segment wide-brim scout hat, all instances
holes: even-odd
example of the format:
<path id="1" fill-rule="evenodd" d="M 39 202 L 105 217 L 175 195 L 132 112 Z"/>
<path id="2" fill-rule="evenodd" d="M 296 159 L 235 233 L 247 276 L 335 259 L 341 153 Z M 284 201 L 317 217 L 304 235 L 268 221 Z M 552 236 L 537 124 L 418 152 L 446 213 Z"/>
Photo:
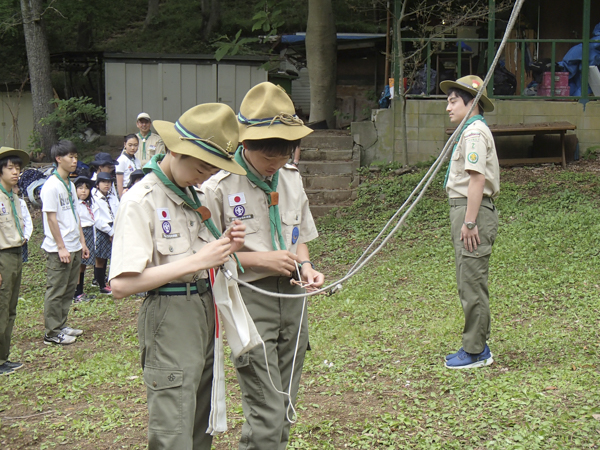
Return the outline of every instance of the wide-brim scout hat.
<path id="1" fill-rule="evenodd" d="M 101 173 L 97 173 L 96 184 L 97 184 L 102 181 L 107 181 L 111 182 L 113 181 L 113 177 L 109 173 L 105 172 L 99 172 Z"/>
<path id="2" fill-rule="evenodd" d="M 468 92 L 475 97 L 483 87 L 483 81 L 480 77 L 473 75 L 469 75 L 454 81 L 448 80 L 440 82 L 440 86 L 441 89 L 446 95 L 449 89 L 454 88 L 460 89 Z M 480 101 L 483 107 L 484 112 L 490 112 L 494 110 L 494 105 L 487 96 L 485 91 L 483 91 Z"/>
<path id="3" fill-rule="evenodd" d="M 22 168 L 28 165 L 30 161 L 30 158 L 28 153 L 22 150 L 2 146 L 0 149 L 0 159 L 2 159 L 11 156 L 19 157 L 22 162 Z"/>
<path id="4" fill-rule="evenodd" d="M 175 153 L 190 156 L 232 173 L 245 176 L 245 170 L 233 159 L 237 146 L 239 133 L 235 113 L 228 105 L 217 103 L 207 103 L 193 107 L 184 113 L 175 123 L 159 120 L 153 122 L 154 127 L 168 149 Z"/>
<path id="5" fill-rule="evenodd" d="M 114 160 L 109 153 L 99 153 L 95 155 L 95 159 L 89 164 L 98 167 L 108 165 L 113 165 L 115 166 L 119 164 L 118 161 Z"/>
<path id="6" fill-rule="evenodd" d="M 284 89 L 269 82 L 263 82 L 250 89 L 242 101 L 238 115 L 240 141 L 276 138 L 292 141 L 301 139 L 314 131 L 304 125 L 303 121 L 295 114 L 295 108 L 291 99 Z"/>
<path id="7" fill-rule="evenodd" d="M 81 184 L 85 184 L 91 189 L 94 185 L 94 181 L 87 177 L 83 176 L 77 176 L 76 178 L 72 180 L 73 184 L 76 186 L 81 183 Z"/>

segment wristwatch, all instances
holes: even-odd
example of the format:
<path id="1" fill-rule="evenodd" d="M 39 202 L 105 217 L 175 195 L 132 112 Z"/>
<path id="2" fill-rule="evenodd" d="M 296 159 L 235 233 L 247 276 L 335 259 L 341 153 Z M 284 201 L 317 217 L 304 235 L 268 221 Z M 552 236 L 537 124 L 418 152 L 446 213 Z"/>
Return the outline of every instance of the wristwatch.
<path id="1" fill-rule="evenodd" d="M 477 225 L 476 222 L 463 222 L 467 227 L 470 230 L 474 229 Z"/>

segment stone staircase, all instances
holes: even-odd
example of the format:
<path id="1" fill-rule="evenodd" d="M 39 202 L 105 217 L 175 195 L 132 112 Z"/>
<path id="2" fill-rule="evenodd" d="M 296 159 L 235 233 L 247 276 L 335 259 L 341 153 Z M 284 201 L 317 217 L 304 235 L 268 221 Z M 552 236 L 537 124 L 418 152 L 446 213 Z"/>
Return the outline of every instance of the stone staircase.
<path id="1" fill-rule="evenodd" d="M 353 139 L 349 131 L 339 130 L 318 130 L 302 140 L 302 150 L 299 168 L 301 173 L 313 216 L 318 217 L 327 214 L 332 208 L 351 203 L 356 197 L 356 189 L 359 183 L 359 177 L 357 170 L 360 166 L 360 153 L 358 149 L 354 149 Z"/>

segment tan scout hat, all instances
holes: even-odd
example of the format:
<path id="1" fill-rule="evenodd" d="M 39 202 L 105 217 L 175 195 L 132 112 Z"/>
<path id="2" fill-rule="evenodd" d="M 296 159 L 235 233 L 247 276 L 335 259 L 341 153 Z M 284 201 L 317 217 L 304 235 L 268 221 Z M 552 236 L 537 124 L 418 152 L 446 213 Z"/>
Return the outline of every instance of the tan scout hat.
<path id="1" fill-rule="evenodd" d="M 249 90 L 242 102 L 238 116 L 240 141 L 276 138 L 292 141 L 300 139 L 310 134 L 313 130 L 305 126 L 303 121 L 295 114 L 294 104 L 286 92 L 280 87 L 268 82 L 263 82 Z"/>
<path id="2" fill-rule="evenodd" d="M 0 147 L 0 159 L 2 159 L 10 156 L 14 156 L 19 157 L 22 161 L 22 168 L 28 165 L 30 161 L 30 157 L 29 154 L 22 150 L 12 148 L 2 146 L 4 147 Z"/>
<path id="3" fill-rule="evenodd" d="M 452 88 L 460 89 L 468 92 L 475 97 L 481 89 L 483 85 L 483 81 L 480 77 L 473 75 L 469 75 L 454 81 L 447 80 L 440 83 L 440 87 L 443 92 L 447 94 L 448 90 Z M 487 96 L 485 90 L 480 99 L 480 101 L 483 105 L 484 112 L 490 112 L 494 110 L 494 105 Z"/>
<path id="4" fill-rule="evenodd" d="M 208 103 L 193 107 L 184 113 L 175 123 L 159 120 L 153 122 L 154 127 L 163 140 L 167 148 L 173 152 L 194 157 L 217 167 L 238 175 L 246 175 L 245 170 L 233 159 L 238 143 L 238 127 L 235 114 L 228 105 L 217 103 Z"/>

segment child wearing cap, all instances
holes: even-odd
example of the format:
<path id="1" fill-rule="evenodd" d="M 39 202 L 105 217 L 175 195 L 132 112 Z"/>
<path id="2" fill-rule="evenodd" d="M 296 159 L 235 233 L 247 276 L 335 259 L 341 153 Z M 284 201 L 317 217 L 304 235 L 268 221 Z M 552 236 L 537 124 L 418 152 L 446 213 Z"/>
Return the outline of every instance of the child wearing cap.
<path id="1" fill-rule="evenodd" d="M 83 176 L 79 176 L 73 180 L 76 190 L 78 199 L 77 204 L 77 211 L 80 218 L 85 241 L 90 253 L 88 258 L 82 259 L 80 268 L 79 281 L 73 299 L 74 304 L 83 301 L 88 301 L 88 297 L 84 294 L 84 283 L 85 273 L 87 266 L 94 266 L 95 262 L 95 222 L 99 216 L 98 213 L 98 203 L 93 201 L 91 190 L 95 184 L 92 180 Z"/>
<path id="2" fill-rule="evenodd" d="M 106 268 L 107 260 L 111 258 L 111 253 L 114 230 L 114 222 L 119 206 L 119 201 L 117 197 L 111 194 L 110 189 L 112 185 L 112 178 L 108 173 L 102 172 L 98 174 L 96 181 L 96 188 L 93 195 L 95 203 L 97 204 L 97 213 L 94 223 L 96 234 L 95 245 L 95 259 L 94 276 L 97 283 L 102 294 L 111 294 L 111 288 L 106 285 Z"/>
<path id="3" fill-rule="evenodd" d="M 494 111 L 494 106 L 483 91 L 480 101 L 469 115 L 474 98 L 483 87 L 483 81 L 477 76 L 470 75 L 454 81 L 444 81 L 439 85 L 447 97 L 447 111 L 453 124 L 459 125 L 464 118 L 468 119 L 455 142 L 444 184 L 449 197 L 451 232 L 455 255 L 457 285 L 465 319 L 462 337 L 462 346 L 459 351 L 446 356 L 445 366 L 450 369 L 464 369 L 482 367 L 493 364 L 493 356 L 487 343 L 491 328 L 491 317 L 489 305 L 488 279 L 489 261 L 498 229 L 498 212 L 492 199 L 499 194 L 499 165 L 493 136 L 483 117 L 484 112 Z"/>
<path id="4" fill-rule="evenodd" d="M 201 188 L 206 203 L 215 214 L 215 223 L 223 231 L 234 221 L 240 219 L 246 224 L 247 233 L 244 248 L 237 254 L 245 272 L 239 278 L 267 291 L 294 294 L 304 293 L 304 289 L 290 282 L 299 267 L 301 280 L 317 288 L 324 283 L 324 276 L 313 268 L 306 243 L 315 239 L 318 235 L 297 167 L 287 163 L 302 138 L 312 132 L 295 114 L 294 105 L 284 90 L 266 81 L 252 88 L 242 102 L 238 116 L 241 146 L 237 150 L 235 159 L 247 172 L 246 177 L 222 171 L 203 184 Z M 294 402 L 297 395 L 303 363 L 308 344 L 308 322 L 303 300 L 267 297 L 244 286 L 239 287 L 248 310 L 265 344 L 269 365 L 267 369 L 263 348 L 257 347 L 233 360 L 242 392 L 242 403 L 246 421 L 243 426 L 240 448 L 268 450 L 285 448 L 289 438 L 288 398 L 277 392 L 271 384 L 270 377 L 278 391 L 289 393 Z"/>
<path id="5" fill-rule="evenodd" d="M 129 182 L 130 175 L 136 170 L 141 169 L 141 164 L 139 159 L 135 156 L 139 145 L 139 139 L 135 134 L 131 134 L 124 137 L 124 148 L 121 154 L 117 159 L 118 163 L 116 167 L 116 184 L 119 198 L 121 198 Z"/>
<path id="6" fill-rule="evenodd" d="M 17 184 L 22 167 L 29 163 L 29 157 L 26 152 L 6 147 L 0 147 L 0 154 L 0 288 L 0 376 L 11 374 L 14 370 L 22 367 L 22 363 L 9 361 L 9 357 L 12 332 L 17 312 L 18 296 L 21 282 L 22 266 L 22 246 L 25 242 L 23 217 L 18 199 L 13 193 L 13 187 Z"/>
<path id="7" fill-rule="evenodd" d="M 76 190 L 68 175 L 77 169 L 77 149 L 71 141 L 62 140 L 51 147 L 51 155 L 58 167 L 43 185 L 40 195 L 42 202 L 43 221 L 45 237 L 41 247 L 46 252 L 47 266 L 47 287 L 44 302 L 45 335 L 44 344 L 72 345 L 84 331 L 66 326 L 69 310 L 79 277 L 81 260 L 89 257 L 89 251 L 86 244 L 76 207 Z"/>
<path id="8" fill-rule="evenodd" d="M 152 120 L 149 114 L 142 112 L 137 117 L 136 125 L 139 131 L 136 135 L 139 140 L 139 145 L 138 150 L 135 156 L 141 161 L 142 165 L 144 165 L 156 154 L 165 154 L 165 148 L 164 143 L 159 135 L 151 131 Z"/>
<path id="9" fill-rule="evenodd" d="M 110 274 L 110 281 L 114 298 L 120 298 L 140 292 L 149 292 L 139 312 L 138 332 L 149 414 L 148 446 L 149 450 L 164 449 L 211 449 L 212 436 L 207 433 L 211 408 L 215 331 L 215 311 L 206 270 L 223 265 L 244 243 L 244 226 L 240 221 L 234 221 L 233 228 L 221 238 L 210 218 L 208 209 L 202 206 L 192 186 L 203 182 L 222 168 L 241 175 L 245 172 L 233 159 L 233 151 L 238 141 L 238 130 L 234 112 L 225 104 L 203 104 L 186 111 L 175 123 L 156 121 L 154 125 L 166 143 L 167 153 L 155 155 L 144 169 L 146 177 L 130 189 L 121 204 L 116 220 Z"/>

